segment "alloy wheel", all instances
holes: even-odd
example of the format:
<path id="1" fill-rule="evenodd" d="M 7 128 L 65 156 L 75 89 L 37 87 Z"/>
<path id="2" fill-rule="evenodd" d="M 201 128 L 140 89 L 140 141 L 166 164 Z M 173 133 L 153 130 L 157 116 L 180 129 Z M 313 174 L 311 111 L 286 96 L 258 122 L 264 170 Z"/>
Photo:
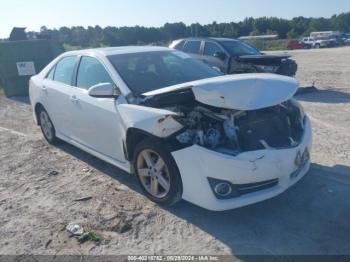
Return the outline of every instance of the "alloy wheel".
<path id="1" fill-rule="evenodd" d="M 51 121 L 46 111 L 41 111 L 40 114 L 40 124 L 43 132 L 45 136 L 48 140 L 52 140 L 54 135 L 53 126 Z"/>
<path id="2" fill-rule="evenodd" d="M 163 198 L 169 193 L 170 189 L 170 176 L 169 171 L 166 164 L 162 158 L 159 154 L 151 150 L 145 149 L 139 153 L 137 160 L 137 173 L 143 186 L 148 193 L 157 198 Z"/>

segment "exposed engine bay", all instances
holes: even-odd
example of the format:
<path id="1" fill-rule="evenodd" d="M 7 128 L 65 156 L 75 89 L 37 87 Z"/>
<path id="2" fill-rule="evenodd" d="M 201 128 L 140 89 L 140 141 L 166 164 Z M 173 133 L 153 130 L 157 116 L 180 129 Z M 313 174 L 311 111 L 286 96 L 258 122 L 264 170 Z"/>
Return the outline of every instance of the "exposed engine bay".
<path id="1" fill-rule="evenodd" d="M 262 109 L 247 111 L 227 109 L 223 109 L 199 103 L 193 99 L 192 92 L 184 91 L 175 95 L 170 93 L 156 96 L 143 102 L 145 105 L 159 108 L 163 108 L 178 114 L 172 117 L 184 127 L 176 137 L 177 141 L 183 145 L 192 145 L 196 144 L 212 150 L 227 154 L 234 155 L 244 152 L 268 149 L 276 149 L 294 147 L 298 145 L 301 141 L 304 129 L 304 112 L 297 102 L 292 99 L 278 105 Z M 169 106 L 172 104 L 177 104 L 174 106 Z"/>

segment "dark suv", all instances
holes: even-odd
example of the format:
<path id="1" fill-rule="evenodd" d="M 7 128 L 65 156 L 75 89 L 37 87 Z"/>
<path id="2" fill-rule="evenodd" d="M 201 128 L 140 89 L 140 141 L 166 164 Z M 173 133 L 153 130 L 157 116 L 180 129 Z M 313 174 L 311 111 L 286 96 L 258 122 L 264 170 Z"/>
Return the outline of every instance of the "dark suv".
<path id="1" fill-rule="evenodd" d="M 186 39 L 175 40 L 169 47 L 188 53 L 193 57 L 221 70 L 222 72 L 227 74 L 248 73 L 274 73 L 289 76 L 295 76 L 297 69 L 296 61 L 289 59 L 291 57 L 287 55 L 267 55 L 262 53 L 258 50 L 243 41 L 226 38 L 190 38 Z"/>

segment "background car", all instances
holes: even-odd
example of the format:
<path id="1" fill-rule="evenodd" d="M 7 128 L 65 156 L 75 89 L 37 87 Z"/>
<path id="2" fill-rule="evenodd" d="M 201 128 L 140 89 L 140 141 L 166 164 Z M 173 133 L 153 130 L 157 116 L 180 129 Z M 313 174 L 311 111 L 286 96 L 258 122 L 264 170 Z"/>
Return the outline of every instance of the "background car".
<path id="1" fill-rule="evenodd" d="M 274 73 L 289 76 L 295 76 L 297 69 L 297 65 L 294 60 L 291 60 L 289 55 L 269 55 L 263 54 L 258 50 L 243 41 L 226 38 L 189 38 L 174 41 L 169 47 L 175 49 L 188 53 L 193 57 L 202 61 L 216 68 L 220 69 L 220 71 L 226 74 L 251 73 Z"/>
<path id="2" fill-rule="evenodd" d="M 308 46 L 311 46 L 311 48 L 324 48 L 331 47 L 335 46 L 335 41 L 330 39 L 315 39 L 311 37 L 304 37 L 301 42 Z"/>
<path id="3" fill-rule="evenodd" d="M 303 49 L 308 48 L 308 45 L 306 45 L 303 43 L 297 40 L 293 40 L 289 41 L 287 45 L 287 49 L 293 50 L 296 49 Z"/>

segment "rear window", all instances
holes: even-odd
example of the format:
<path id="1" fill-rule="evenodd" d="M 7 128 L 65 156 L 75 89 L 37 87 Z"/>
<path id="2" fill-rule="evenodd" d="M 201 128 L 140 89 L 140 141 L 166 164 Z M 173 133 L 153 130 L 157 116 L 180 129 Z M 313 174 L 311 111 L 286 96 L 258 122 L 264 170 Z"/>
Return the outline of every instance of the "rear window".
<path id="1" fill-rule="evenodd" d="M 184 52 L 188 53 L 199 54 L 200 50 L 201 41 L 190 41 L 186 42 L 186 43 L 184 47 Z"/>

